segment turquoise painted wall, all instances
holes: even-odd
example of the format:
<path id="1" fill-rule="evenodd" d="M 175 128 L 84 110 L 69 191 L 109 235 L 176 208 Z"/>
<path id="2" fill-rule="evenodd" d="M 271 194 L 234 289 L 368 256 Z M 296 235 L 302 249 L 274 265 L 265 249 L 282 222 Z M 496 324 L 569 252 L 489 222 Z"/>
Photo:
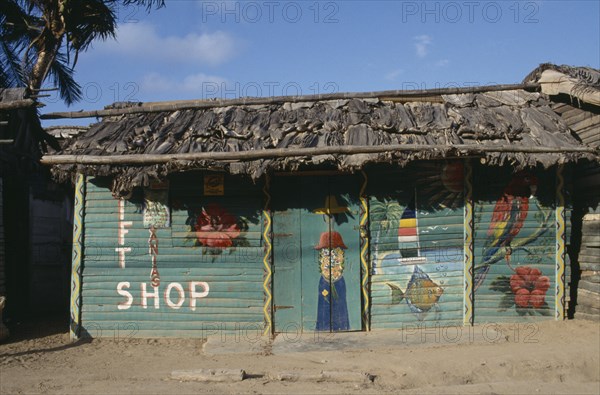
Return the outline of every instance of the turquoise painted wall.
<path id="1" fill-rule="evenodd" d="M 85 203 L 84 250 L 82 288 L 82 332 L 95 336 L 203 336 L 225 329 L 257 338 L 265 328 L 264 256 L 265 246 L 262 211 L 266 200 L 261 186 L 241 177 L 224 176 L 224 196 L 207 195 L 202 172 L 172 177 L 167 189 L 139 190 L 122 203 L 113 199 L 104 180 L 88 179 Z M 418 163 L 394 172 L 385 167 L 369 169 L 366 195 L 369 205 L 370 268 L 370 321 L 372 329 L 425 325 L 463 325 L 465 310 L 465 283 L 468 279 L 465 263 L 465 166 L 463 161 Z M 473 166 L 473 195 L 475 292 L 473 296 L 475 323 L 547 319 L 555 317 L 556 269 L 556 169 L 513 174 L 510 169 Z M 296 269 L 306 266 L 318 274 L 315 246 L 323 232 L 342 232 L 347 243 L 345 285 L 351 294 L 349 330 L 360 330 L 359 314 L 365 302 L 358 297 L 362 272 L 358 253 L 358 196 L 363 178 L 344 176 L 346 188 L 330 187 L 343 178 L 331 174 L 326 183 L 317 188 L 311 178 L 286 177 L 272 180 L 273 244 L 273 304 L 284 306 L 271 317 L 276 332 L 284 321 L 299 321 L 297 327 L 307 331 L 315 329 L 316 302 L 307 303 L 307 314 L 298 316 L 304 296 L 321 290 Z M 352 222 L 316 213 L 326 195 L 348 200 Z M 566 243 L 570 230 L 570 201 L 565 193 Z M 310 205 L 299 197 L 317 195 Z M 148 225 L 152 222 L 157 225 L 153 237 Z M 309 216 L 317 222 L 300 226 Z M 284 268 L 297 277 L 288 278 Z M 300 266 L 300 256 L 308 257 Z"/>
<path id="2" fill-rule="evenodd" d="M 127 336 L 188 336 L 199 337 L 220 330 L 230 330 L 250 336 L 260 336 L 263 328 L 263 249 L 261 212 L 263 199 L 260 187 L 238 177 L 224 177 L 224 196 L 205 196 L 204 191 L 204 179 L 202 174 L 191 174 L 171 178 L 168 189 L 163 189 L 170 225 L 156 229 L 152 243 L 158 243 L 157 254 L 151 254 L 149 246 L 150 232 L 148 223 L 144 224 L 144 212 L 152 205 L 143 199 L 152 193 L 137 191 L 123 205 L 121 219 L 119 203 L 100 180 L 92 179 L 88 181 L 85 203 L 85 228 L 82 294 L 82 329 L 92 336 L 116 337 Z M 165 224 L 165 219 L 154 204 L 154 220 L 160 226 Z M 160 283 L 151 277 L 154 255 Z"/>
<path id="3" fill-rule="evenodd" d="M 372 298 L 371 325 L 373 329 L 384 328 L 400 328 L 404 326 L 437 323 L 441 325 L 462 325 L 464 296 L 463 241 L 464 236 L 463 221 L 464 212 L 463 183 L 464 166 L 462 162 L 417 164 L 399 172 L 389 174 L 373 172 L 369 178 L 371 251 L 372 271 L 371 294 Z M 410 222 L 410 217 L 414 217 L 414 225 Z"/>
<path id="4" fill-rule="evenodd" d="M 507 169 L 481 167 L 476 168 L 474 179 L 474 222 L 475 226 L 474 241 L 474 264 L 476 273 L 474 301 L 475 323 L 549 319 L 553 319 L 555 314 L 556 260 L 556 171 L 532 170 L 513 174 Z"/>

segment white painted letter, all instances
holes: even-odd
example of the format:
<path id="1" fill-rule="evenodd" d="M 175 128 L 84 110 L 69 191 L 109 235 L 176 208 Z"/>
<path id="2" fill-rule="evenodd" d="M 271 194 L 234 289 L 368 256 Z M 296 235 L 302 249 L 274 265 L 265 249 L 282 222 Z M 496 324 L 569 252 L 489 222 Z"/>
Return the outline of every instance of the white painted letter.
<path id="1" fill-rule="evenodd" d="M 122 288 L 130 288 L 130 283 L 128 282 L 120 282 L 117 286 L 117 293 L 122 296 L 126 298 L 126 301 L 118 304 L 118 306 L 117 306 L 119 310 L 125 310 L 130 308 L 132 304 L 133 300 L 133 297 L 130 292 L 127 291 Z"/>
<path id="2" fill-rule="evenodd" d="M 183 304 L 185 300 L 184 290 L 181 284 L 174 282 L 176 283 L 170 283 L 166 289 L 164 293 L 165 300 L 167 305 L 171 308 L 175 309 L 179 309 Z M 177 302 L 178 303 L 173 303 L 171 299 L 170 298 L 171 289 L 175 288 L 179 294 L 179 298 Z"/>
<path id="3" fill-rule="evenodd" d="M 203 298 L 209 295 L 209 287 L 208 283 L 204 282 L 192 281 L 189 286 L 190 288 L 190 306 L 192 311 L 195 311 L 196 307 L 196 299 L 199 298 Z M 196 286 L 200 286 L 203 288 L 203 292 L 196 292 Z"/>
<path id="4" fill-rule="evenodd" d="M 129 247 L 118 247 L 114 249 L 116 250 L 114 251 L 118 252 L 119 260 L 119 267 L 123 269 L 125 268 L 125 253 L 127 252 L 131 252 L 131 248 Z"/>
<path id="5" fill-rule="evenodd" d="M 118 245 L 122 247 L 115 248 L 115 251 L 118 252 L 119 258 L 119 267 L 124 270 L 125 266 L 125 252 L 131 252 L 131 248 L 127 247 L 123 247 L 125 243 L 125 236 L 129 231 L 125 228 L 128 226 L 132 226 L 132 221 L 124 221 L 125 215 L 124 206 L 126 202 L 122 198 L 118 202 L 119 215 L 118 234 Z"/>
<path id="6" fill-rule="evenodd" d="M 154 298 L 154 307 L 155 309 L 159 309 L 159 287 L 151 287 L 153 290 L 153 292 L 149 293 L 146 292 L 146 283 L 141 283 L 141 292 L 142 306 L 145 310 L 147 307 L 147 298 Z"/>

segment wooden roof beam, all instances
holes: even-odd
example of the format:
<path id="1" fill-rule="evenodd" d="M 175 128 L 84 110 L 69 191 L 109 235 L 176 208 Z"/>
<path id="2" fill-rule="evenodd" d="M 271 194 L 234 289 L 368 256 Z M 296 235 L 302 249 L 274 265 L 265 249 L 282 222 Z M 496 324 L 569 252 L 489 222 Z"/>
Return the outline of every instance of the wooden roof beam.
<path id="1" fill-rule="evenodd" d="M 441 95 L 475 93 L 512 90 L 523 90 L 534 91 L 539 90 L 541 84 L 535 83 L 516 84 L 468 87 L 458 87 L 423 90 L 395 90 L 375 92 L 349 93 L 340 93 L 294 96 L 261 97 L 209 100 L 187 100 L 164 102 L 144 103 L 138 106 L 90 111 L 62 112 L 55 112 L 40 115 L 40 119 L 86 118 L 125 115 L 129 114 L 159 112 L 170 112 L 189 109 L 201 109 L 242 105 L 266 105 L 301 102 L 349 99 L 381 99 L 408 102 L 413 98 L 417 101 L 424 101 L 423 97 L 437 97 Z M 436 102 L 442 99 L 438 99 L 432 100 Z"/>
<path id="2" fill-rule="evenodd" d="M 4 102 L 0 102 L 0 110 L 11 110 L 30 107 L 37 105 L 37 103 L 32 99 L 24 99 L 20 100 L 16 100 Z"/>
<path id="3" fill-rule="evenodd" d="M 598 150 L 590 147 L 544 147 L 540 146 L 528 147 L 518 145 L 514 146 L 499 145 L 495 146 L 490 146 L 463 144 L 450 146 L 446 145 L 414 145 L 352 146 L 331 146 L 311 148 L 285 148 L 250 151 L 215 152 L 202 152 L 179 154 L 132 154 L 110 155 L 46 155 L 42 157 L 41 163 L 47 165 L 65 165 L 70 164 L 93 165 L 141 165 L 162 164 L 180 161 L 244 161 L 274 158 L 311 156 L 332 154 L 347 155 L 391 152 L 416 152 L 436 150 L 440 152 L 455 152 L 460 151 L 469 154 L 502 153 L 538 153 L 543 154 L 554 153 L 558 154 L 571 153 L 581 153 L 598 154 Z"/>

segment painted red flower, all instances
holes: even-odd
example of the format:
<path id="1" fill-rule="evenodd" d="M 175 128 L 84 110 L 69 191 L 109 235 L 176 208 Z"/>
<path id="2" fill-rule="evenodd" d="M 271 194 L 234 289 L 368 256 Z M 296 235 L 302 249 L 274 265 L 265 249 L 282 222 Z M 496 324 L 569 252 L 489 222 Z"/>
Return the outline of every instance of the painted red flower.
<path id="1" fill-rule="evenodd" d="M 511 275 L 510 280 L 510 287 L 515 296 L 515 304 L 519 307 L 525 308 L 530 307 L 539 308 L 544 305 L 546 293 L 550 286 L 550 280 L 547 276 L 543 276 L 541 271 L 535 268 L 531 268 L 527 266 L 516 267 L 516 274 Z"/>
<path id="2" fill-rule="evenodd" d="M 210 204 L 204 208 L 198 217 L 196 227 L 195 225 L 197 240 L 203 245 L 208 247 L 223 248 L 231 247 L 233 244 L 233 239 L 237 238 L 240 234 L 240 230 L 236 218 L 217 204 Z"/>

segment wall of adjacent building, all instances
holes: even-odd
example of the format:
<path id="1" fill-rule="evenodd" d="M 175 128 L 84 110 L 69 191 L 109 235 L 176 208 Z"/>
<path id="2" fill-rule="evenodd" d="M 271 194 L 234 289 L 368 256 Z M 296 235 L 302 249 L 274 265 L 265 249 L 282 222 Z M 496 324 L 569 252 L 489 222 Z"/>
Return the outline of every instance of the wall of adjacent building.
<path id="1" fill-rule="evenodd" d="M 576 268 L 578 275 L 576 279 L 576 305 L 572 308 L 575 319 L 585 319 L 600 320 L 600 167 L 596 165 L 588 165 L 579 167 L 575 181 L 575 195 L 577 208 L 580 216 L 577 235 L 580 242 L 580 248 L 577 255 Z"/>
<path id="2" fill-rule="evenodd" d="M 5 268 L 6 264 L 5 253 L 4 220 L 3 194 L 3 181 L 0 177 L 0 296 L 4 296 L 6 293 L 6 277 Z"/>

